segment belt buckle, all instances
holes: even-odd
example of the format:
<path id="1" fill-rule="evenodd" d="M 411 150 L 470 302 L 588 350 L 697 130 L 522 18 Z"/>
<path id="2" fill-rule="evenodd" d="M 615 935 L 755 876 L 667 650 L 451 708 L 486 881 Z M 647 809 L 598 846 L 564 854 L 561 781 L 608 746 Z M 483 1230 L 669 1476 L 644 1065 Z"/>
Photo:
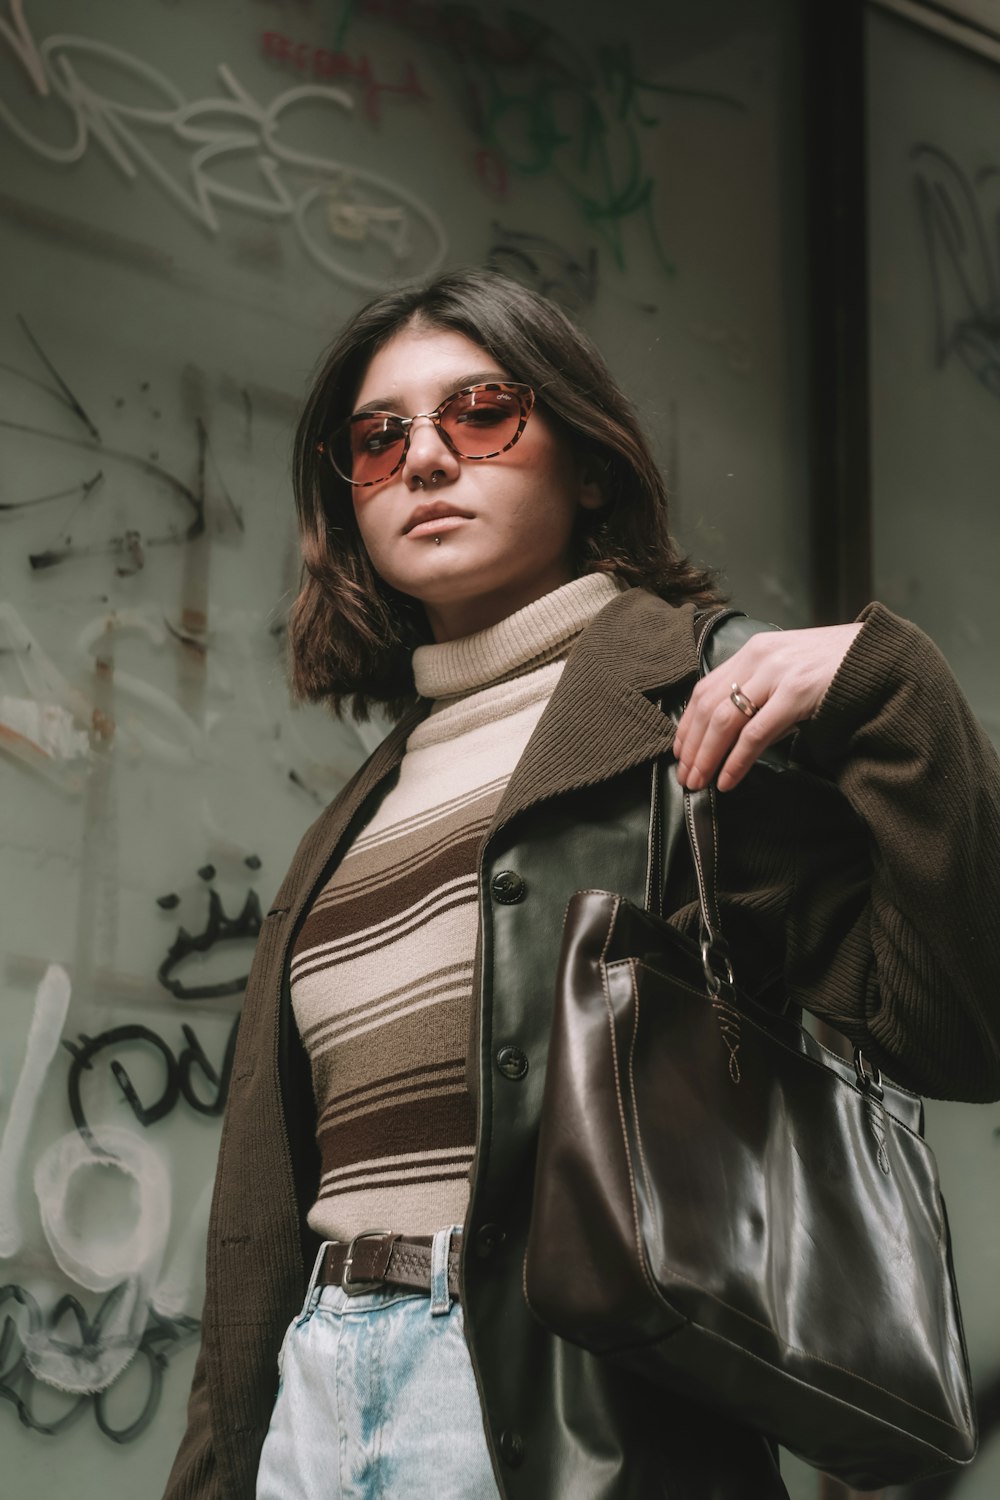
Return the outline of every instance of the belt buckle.
<path id="1" fill-rule="evenodd" d="M 356 1234 L 350 1242 L 342 1270 L 340 1283 L 342 1291 L 348 1296 L 354 1296 L 380 1289 L 384 1284 L 384 1278 L 372 1281 L 363 1281 L 351 1280 L 349 1275 L 354 1255 L 355 1247 L 360 1240 L 381 1237 L 391 1237 L 392 1231 L 385 1229 L 369 1229 Z"/>

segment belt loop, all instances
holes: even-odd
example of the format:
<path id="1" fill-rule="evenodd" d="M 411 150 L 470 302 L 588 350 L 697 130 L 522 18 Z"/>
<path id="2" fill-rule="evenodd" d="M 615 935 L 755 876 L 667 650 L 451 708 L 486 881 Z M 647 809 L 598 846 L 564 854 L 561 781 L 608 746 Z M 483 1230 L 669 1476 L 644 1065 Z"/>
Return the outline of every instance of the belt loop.
<path id="1" fill-rule="evenodd" d="M 448 1284 L 448 1270 L 452 1236 L 461 1232 L 461 1226 L 452 1225 L 448 1228 L 436 1231 L 433 1237 L 431 1256 L 430 1312 L 433 1317 L 449 1313 L 451 1301 Z"/>
<path id="2" fill-rule="evenodd" d="M 315 1260 L 305 1297 L 300 1318 L 306 1317 L 312 1312 L 311 1304 L 317 1284 L 325 1254 L 329 1246 L 336 1242 L 330 1241 L 324 1241 L 320 1247 Z"/>

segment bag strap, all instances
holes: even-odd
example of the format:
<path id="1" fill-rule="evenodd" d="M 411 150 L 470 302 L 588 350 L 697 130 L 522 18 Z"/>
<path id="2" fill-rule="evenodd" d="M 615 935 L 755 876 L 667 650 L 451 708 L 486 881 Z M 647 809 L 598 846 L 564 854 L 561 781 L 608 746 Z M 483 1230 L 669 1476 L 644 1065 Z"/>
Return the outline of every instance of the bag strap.
<path id="1" fill-rule="evenodd" d="M 663 808 L 668 796 L 664 780 L 672 761 L 667 758 L 654 762 L 652 771 L 645 907 L 662 917 L 664 913 L 665 883 L 663 821 Z M 744 612 L 734 609 L 722 608 L 708 612 L 698 621 L 695 644 L 699 675 L 705 675 L 706 669 L 705 649 L 715 629 L 728 619 L 746 619 Z M 686 705 L 686 697 L 671 708 L 662 696 L 657 701 L 661 711 L 669 713 L 677 724 Z M 696 870 L 705 868 L 695 857 Z M 685 798 L 684 819 L 687 824 L 687 802 Z M 702 885 L 699 880 L 699 899 L 701 900 Z M 734 645 L 726 656 L 739 648 Z"/>
<path id="2" fill-rule="evenodd" d="M 718 837 L 717 796 L 714 785 L 693 791 L 683 789 L 684 825 L 695 871 L 700 917 L 700 946 L 705 977 L 710 993 L 717 994 L 723 982 L 733 984 L 734 978 L 727 944 L 723 935 L 718 898 Z M 711 613 L 700 622 L 696 639 L 699 672 L 701 676 L 732 654 L 760 627 L 750 622 L 750 628 L 738 628 L 732 633 L 739 638 L 729 643 L 721 639 L 714 643 L 723 649 L 712 651 L 712 661 L 707 660 L 708 649 L 718 628 L 727 620 L 746 620 L 745 612 L 733 609 L 721 609 Z M 667 769 L 660 762 L 653 769 L 651 800 L 649 878 L 647 896 L 657 893 L 659 915 L 663 916 L 665 889 L 661 803 L 664 794 L 660 783 Z M 671 714 L 678 721 L 686 703 L 681 703 Z"/>
<path id="3" fill-rule="evenodd" d="M 714 783 L 693 792 L 684 788 L 684 822 L 695 871 L 700 911 L 700 944 L 702 964 L 709 993 L 717 994 L 723 981 L 733 985 L 734 977 L 727 943 L 723 935 L 718 898 L 718 840 L 717 796 Z M 706 650 L 717 629 L 726 620 L 747 617 L 742 610 L 719 610 L 703 622 L 696 641 L 699 664 L 699 677 L 711 669 L 706 661 Z"/>

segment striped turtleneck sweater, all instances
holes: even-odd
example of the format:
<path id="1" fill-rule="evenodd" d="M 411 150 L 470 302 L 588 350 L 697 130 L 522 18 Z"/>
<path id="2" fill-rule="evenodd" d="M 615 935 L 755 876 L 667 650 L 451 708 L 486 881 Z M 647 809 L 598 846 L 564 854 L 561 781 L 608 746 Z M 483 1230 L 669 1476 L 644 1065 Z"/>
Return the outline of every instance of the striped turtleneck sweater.
<path id="1" fill-rule="evenodd" d="M 477 882 L 479 851 L 504 789 L 559 679 L 569 650 L 584 627 L 617 594 L 620 584 L 606 575 L 588 575 L 556 589 L 481 633 L 416 649 L 413 662 L 417 690 L 433 707 L 408 738 L 397 781 L 318 894 L 296 939 L 291 968 L 292 1001 L 297 1024 L 310 1057 L 317 1108 L 321 1179 L 308 1222 L 325 1239 L 345 1239 L 375 1224 L 405 1234 L 424 1234 L 465 1219 L 475 1135 L 474 1110 L 464 1081 L 478 919 Z"/>

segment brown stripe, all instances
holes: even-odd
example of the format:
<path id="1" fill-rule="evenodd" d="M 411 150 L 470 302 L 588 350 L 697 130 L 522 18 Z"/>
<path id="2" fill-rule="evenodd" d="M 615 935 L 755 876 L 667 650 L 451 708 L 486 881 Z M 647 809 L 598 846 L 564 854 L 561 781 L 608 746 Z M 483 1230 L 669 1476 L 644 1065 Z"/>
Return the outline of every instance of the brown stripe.
<path id="1" fill-rule="evenodd" d="M 364 941 L 358 939 L 353 944 L 343 943 L 331 953 L 317 954 L 314 959 L 300 960 L 300 966 L 294 974 L 294 982 L 353 961 L 374 951 L 382 951 L 428 922 L 436 919 L 457 908 L 475 906 L 478 894 L 474 877 L 464 887 L 440 896 L 433 893 L 417 907 L 410 906 L 404 909 L 396 926 L 372 935 Z"/>
<path id="2" fill-rule="evenodd" d="M 369 1101 L 339 1110 L 325 1109 L 318 1124 L 318 1129 L 336 1128 L 370 1115 L 382 1108 L 389 1108 L 399 1101 L 417 1101 L 426 1102 L 450 1094 L 463 1092 L 465 1088 L 465 1079 L 454 1075 L 448 1079 L 415 1085 L 407 1089 L 385 1093 L 380 1092 Z"/>
<path id="3" fill-rule="evenodd" d="M 443 851 L 462 839 L 476 838 L 478 846 L 492 818 L 491 811 L 479 820 L 457 822 L 430 844 L 421 844 L 412 855 L 404 852 L 413 847 L 413 840 L 401 839 L 387 843 L 380 859 L 348 855 L 327 886 L 317 897 L 312 909 L 313 914 L 358 895 L 378 889 L 386 883 L 424 868 Z"/>
<path id="4" fill-rule="evenodd" d="M 347 1037 L 335 1037 L 321 1048 L 313 1050 L 313 1065 L 317 1099 L 321 1104 L 335 1099 L 342 1091 L 370 1084 L 378 1078 L 378 1063 L 383 1060 L 390 1065 L 404 1058 L 414 1066 L 436 1063 L 439 1058 L 452 1058 L 465 1052 L 468 1040 L 472 989 L 467 988 L 456 998 L 450 998 L 419 1008 L 393 1014 L 384 1029 L 357 1031 Z"/>
<path id="5" fill-rule="evenodd" d="M 393 873 L 388 878 L 359 887 L 353 896 L 313 909 L 303 926 L 295 948 L 293 963 L 310 948 L 347 937 L 393 918 L 423 902 L 430 892 L 457 879 L 467 879 L 475 891 L 480 837 L 468 837 L 464 829 L 462 834 L 437 851 L 434 857 L 421 862 L 417 868 L 405 869 L 402 874 Z"/>
<path id="6" fill-rule="evenodd" d="M 475 1144 L 475 1116 L 467 1090 L 457 1089 L 432 1099 L 415 1101 L 403 1100 L 363 1114 L 357 1118 L 316 1131 L 324 1172 L 372 1158 Z"/>
<path id="7" fill-rule="evenodd" d="M 342 1112 L 361 1109 L 379 1100 L 388 1101 L 423 1088 L 464 1081 L 465 1061 L 460 1059 L 439 1064 L 431 1063 L 390 1078 L 378 1078 L 365 1085 L 340 1093 L 329 1101 L 321 1118 L 321 1123 L 333 1119 Z"/>

